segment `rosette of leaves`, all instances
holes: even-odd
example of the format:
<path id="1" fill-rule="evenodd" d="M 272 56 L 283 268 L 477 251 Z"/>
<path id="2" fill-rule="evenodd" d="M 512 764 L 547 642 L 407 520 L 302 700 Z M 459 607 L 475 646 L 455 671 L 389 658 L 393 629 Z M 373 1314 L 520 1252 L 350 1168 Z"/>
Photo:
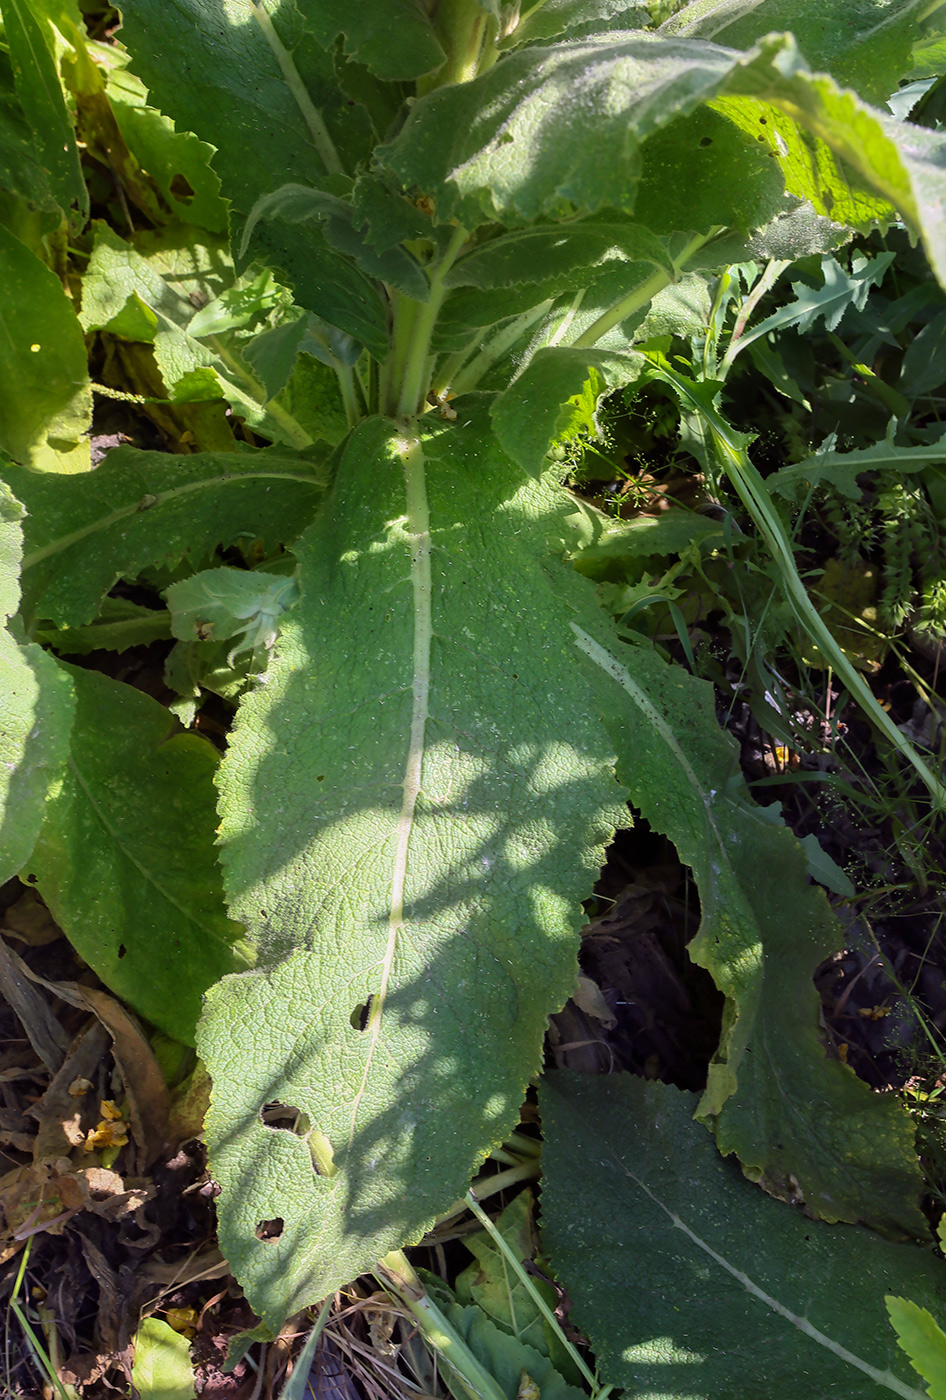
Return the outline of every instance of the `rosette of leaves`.
<path id="1" fill-rule="evenodd" d="M 282 349 L 290 359 L 315 325 L 322 362 L 335 374 L 349 429 L 327 465 L 332 487 L 317 500 L 301 493 L 280 538 L 298 557 L 297 602 L 268 614 L 278 634 L 262 682 L 243 695 L 218 777 L 220 854 L 229 915 L 246 927 L 257 964 L 208 986 L 197 1041 L 215 1083 L 207 1131 L 220 1197 L 220 1240 L 250 1299 L 271 1327 L 425 1232 L 515 1121 L 525 1086 L 540 1067 L 545 1020 L 572 991 L 582 906 L 629 795 L 678 843 L 699 881 L 705 916 L 695 950 L 729 998 L 723 1038 L 700 1116 L 754 1178 L 793 1186 L 823 1216 L 922 1235 L 918 1175 L 906 1117 L 822 1054 L 810 972 L 841 938 L 789 832 L 757 817 L 703 687 L 618 640 L 588 581 L 566 566 L 574 513 L 546 453 L 595 429 L 600 396 L 638 381 L 644 361 L 637 339 L 691 324 L 716 272 L 743 256 L 782 257 L 790 213 L 795 256 L 835 250 L 840 234 L 902 218 L 946 279 L 944 136 L 900 122 L 872 104 L 899 82 L 923 33 L 912 5 L 890 17 L 880 1 L 808 24 L 797 5 L 798 37 L 778 21 L 787 7 L 765 0 L 735 24 L 728 5 L 690 5 L 661 30 L 642 9 L 570 0 L 508 10 L 489 0 L 260 3 L 234 0 L 225 7 L 129 0 L 121 36 L 155 103 L 212 147 L 238 263 L 267 264 L 309 317 Z M 778 895 L 759 886 L 760 861 L 780 870 Z"/>

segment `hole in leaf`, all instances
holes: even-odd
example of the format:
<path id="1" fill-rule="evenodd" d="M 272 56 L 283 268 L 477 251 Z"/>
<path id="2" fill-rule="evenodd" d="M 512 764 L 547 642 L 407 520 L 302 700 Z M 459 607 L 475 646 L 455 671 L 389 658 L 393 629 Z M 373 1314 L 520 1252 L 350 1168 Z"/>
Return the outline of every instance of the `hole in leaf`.
<path id="1" fill-rule="evenodd" d="M 759 119 L 760 124 L 765 125 L 767 124 L 767 118 L 764 116 L 760 116 Z"/>
<path id="2" fill-rule="evenodd" d="M 353 1028 L 361 1032 L 365 1030 L 368 1024 L 373 996 L 369 996 L 367 1002 L 357 1005 L 352 1012 L 350 1018 L 350 1022 Z"/>
<path id="3" fill-rule="evenodd" d="M 497 145 L 504 145 L 513 143 L 514 137 L 508 132 L 504 132 L 499 135 Z"/>
<path id="4" fill-rule="evenodd" d="M 301 1137 L 308 1131 L 309 1124 L 305 1114 L 295 1106 L 287 1105 L 277 1101 L 273 1101 L 264 1105 L 261 1109 L 259 1115 L 261 1123 L 266 1127 L 275 1130 L 287 1131 Z"/>
<path id="5" fill-rule="evenodd" d="M 278 1217 L 273 1219 L 260 1221 L 257 1225 L 254 1233 L 256 1238 L 264 1242 L 276 1242 L 281 1238 L 284 1228 L 284 1222 L 283 1218 Z"/>
<path id="6" fill-rule="evenodd" d="M 176 173 L 170 183 L 169 189 L 174 198 L 180 201 L 185 202 L 192 200 L 194 198 L 195 192 L 190 183 L 182 173 Z"/>
<path id="7" fill-rule="evenodd" d="M 704 148 L 709 146 L 713 144 L 713 138 L 705 136 L 700 139 L 699 145 Z"/>
<path id="8" fill-rule="evenodd" d="M 125 957 L 127 952 L 126 946 L 123 943 L 119 945 L 117 952 L 117 957 L 119 960 Z"/>

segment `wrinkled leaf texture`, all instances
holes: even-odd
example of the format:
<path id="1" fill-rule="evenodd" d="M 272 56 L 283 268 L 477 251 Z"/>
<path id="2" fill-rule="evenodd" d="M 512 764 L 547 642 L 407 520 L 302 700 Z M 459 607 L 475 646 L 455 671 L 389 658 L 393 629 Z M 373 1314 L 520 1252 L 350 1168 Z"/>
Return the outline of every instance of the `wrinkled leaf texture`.
<path id="1" fill-rule="evenodd" d="M 192 1043 L 205 987 L 248 961 L 241 951 L 242 929 L 227 917 L 213 844 L 216 816 L 213 776 L 219 759 L 210 742 L 195 733 L 185 733 L 173 715 L 149 695 L 94 671 L 68 668 L 77 697 L 76 721 L 65 775 L 47 803 L 45 818 L 25 871 L 75 948 L 110 988 L 136 1011 L 178 1041 Z"/>
<path id="2" fill-rule="evenodd" d="M 41 617 L 72 627 L 92 622 L 106 593 L 121 576 L 136 577 L 143 569 L 189 557 L 197 562 L 219 545 L 226 546 L 240 539 L 262 539 L 269 550 L 292 541 L 317 508 L 326 484 L 323 452 L 318 446 L 298 452 L 280 446 L 255 453 L 207 453 L 179 456 L 122 447 L 113 450 L 93 474 L 54 477 L 0 464 L 0 474 L 29 511 L 24 525 L 23 608 L 26 618 Z"/>
<path id="3" fill-rule="evenodd" d="M 626 820 L 610 745 L 573 658 L 569 618 L 598 612 L 591 588 L 550 554 L 550 535 L 561 553 L 568 500 L 553 483 L 531 481 L 501 453 L 483 405 L 466 407 L 463 425 L 432 427 L 416 442 L 380 418 L 363 423 L 337 453 L 335 486 L 317 522 L 299 543 L 301 600 L 287 616 L 264 687 L 243 703 L 220 776 L 222 857 L 231 911 L 258 941 L 261 970 L 226 980 L 209 994 L 198 1043 L 215 1085 L 207 1132 L 216 1176 L 222 1185 L 221 1242 L 255 1306 L 270 1324 L 348 1281 L 393 1247 L 418 1238 L 464 1189 L 476 1164 L 516 1120 L 524 1084 L 539 1065 L 546 1018 L 572 990 L 581 910 L 613 828 Z M 296 1132 L 265 1126 L 259 1112 L 273 1101 L 302 1112 Z M 279 1238 L 258 1238 L 261 1222 L 281 1220 Z"/>

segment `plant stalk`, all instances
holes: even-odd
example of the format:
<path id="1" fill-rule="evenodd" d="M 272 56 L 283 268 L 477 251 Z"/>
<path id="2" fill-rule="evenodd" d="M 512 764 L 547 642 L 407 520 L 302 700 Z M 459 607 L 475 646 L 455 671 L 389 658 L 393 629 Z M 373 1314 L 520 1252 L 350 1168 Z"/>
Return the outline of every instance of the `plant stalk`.
<path id="1" fill-rule="evenodd" d="M 395 375 L 391 388 L 398 393 L 394 414 L 403 418 L 413 418 L 422 410 L 429 383 L 429 350 L 432 333 L 446 293 L 445 279 L 468 237 L 467 229 L 457 226 L 443 255 L 430 277 L 430 294 L 427 303 L 418 303 L 402 298 L 396 306 L 393 350 Z M 400 307 L 413 307 L 412 313 L 399 324 L 397 313 Z"/>
<path id="2" fill-rule="evenodd" d="M 393 1289 L 417 1321 L 426 1340 L 477 1400 L 507 1400 L 504 1392 L 497 1381 L 478 1360 L 430 1297 L 402 1251 L 392 1251 L 379 1261 L 377 1268 L 385 1285 Z"/>
<path id="3" fill-rule="evenodd" d="M 670 384 L 703 419 L 709 428 L 714 454 L 760 532 L 778 568 L 783 589 L 799 624 L 831 664 L 866 716 L 912 766 L 928 790 L 937 809 L 946 809 L 946 786 L 932 771 L 882 708 L 862 676 L 849 660 L 812 602 L 798 573 L 791 541 L 771 502 L 763 480 L 725 421 L 694 393 L 692 383 L 664 362 L 657 369 L 658 376 Z"/>

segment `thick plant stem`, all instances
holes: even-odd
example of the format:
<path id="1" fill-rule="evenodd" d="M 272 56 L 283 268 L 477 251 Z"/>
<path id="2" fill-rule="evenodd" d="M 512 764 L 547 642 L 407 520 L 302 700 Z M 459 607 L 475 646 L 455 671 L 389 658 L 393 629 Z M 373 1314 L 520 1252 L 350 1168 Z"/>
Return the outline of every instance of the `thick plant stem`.
<path id="1" fill-rule="evenodd" d="M 506 1400 L 504 1392 L 497 1381 L 476 1358 L 427 1293 L 417 1275 L 401 1251 L 393 1251 L 384 1257 L 377 1266 L 383 1282 L 394 1290 L 416 1320 L 425 1339 L 437 1352 L 441 1359 L 477 1400 Z"/>
<path id="2" fill-rule="evenodd" d="M 429 300 L 424 303 L 407 303 L 414 311 L 399 324 L 397 312 L 407 299 L 402 300 L 396 308 L 392 362 L 395 367 L 391 391 L 397 395 L 394 410 L 396 416 L 411 419 L 421 411 L 429 384 L 429 360 L 431 336 L 446 293 L 445 278 L 468 237 L 466 228 L 457 226 L 443 255 L 431 275 Z"/>
<path id="3" fill-rule="evenodd" d="M 495 41 L 497 30 L 496 21 L 488 15 L 478 0 L 450 0 L 441 5 L 436 24 L 438 37 L 447 56 L 445 64 L 428 78 L 417 83 L 420 96 L 436 87 L 472 81 L 482 69 L 491 67 L 496 58 Z"/>
<path id="4" fill-rule="evenodd" d="M 303 118 L 327 173 L 332 174 L 344 174 L 344 168 L 328 130 L 320 113 L 313 103 L 298 71 L 291 55 L 281 41 L 261 0 L 251 0 L 252 12 L 270 47 Z"/>

